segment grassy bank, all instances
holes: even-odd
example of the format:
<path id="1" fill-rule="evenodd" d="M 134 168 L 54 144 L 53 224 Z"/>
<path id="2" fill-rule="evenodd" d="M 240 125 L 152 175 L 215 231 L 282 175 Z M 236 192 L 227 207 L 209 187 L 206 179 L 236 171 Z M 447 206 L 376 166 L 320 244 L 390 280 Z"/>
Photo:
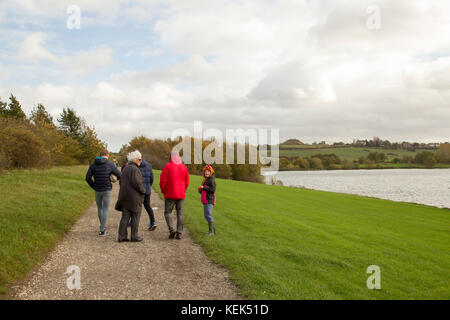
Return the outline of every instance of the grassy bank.
<path id="1" fill-rule="evenodd" d="M 371 152 L 385 153 L 389 162 L 396 157 L 401 158 L 404 156 L 408 156 L 413 157 L 418 153 L 424 151 L 420 149 L 416 151 L 410 151 L 406 150 L 378 148 L 362 147 L 346 147 L 324 148 L 319 148 L 315 149 L 309 148 L 304 148 L 300 146 L 280 146 L 280 156 L 297 157 L 299 156 L 304 157 L 310 157 L 316 154 L 335 154 L 343 160 L 358 160 L 358 158 L 362 156 L 367 156 Z M 435 153 L 435 150 L 425 150 Z"/>
<path id="2" fill-rule="evenodd" d="M 215 262 L 229 269 L 242 294 L 252 299 L 448 299 L 450 295 L 450 210 L 350 195 L 217 179 L 217 204 L 212 212 L 217 224 L 217 236 L 206 237 L 207 225 L 196 189 L 202 177 L 192 176 L 185 205 L 185 222 L 197 243 L 202 245 L 207 255 Z M 367 277 L 366 270 L 369 265 L 378 265 L 381 270 L 381 290 L 369 290 L 366 285 Z M 154 188 L 159 191 L 157 171 Z"/>
<path id="3" fill-rule="evenodd" d="M 0 297 L 4 298 L 7 293 L 7 288 L 15 281 L 22 278 L 43 258 L 93 201 L 93 193 L 84 180 L 87 166 L 77 166 L 73 167 L 59 167 L 48 170 L 20 170 L 0 172 L 0 183 L 2 195 L 2 205 L 0 209 Z"/>

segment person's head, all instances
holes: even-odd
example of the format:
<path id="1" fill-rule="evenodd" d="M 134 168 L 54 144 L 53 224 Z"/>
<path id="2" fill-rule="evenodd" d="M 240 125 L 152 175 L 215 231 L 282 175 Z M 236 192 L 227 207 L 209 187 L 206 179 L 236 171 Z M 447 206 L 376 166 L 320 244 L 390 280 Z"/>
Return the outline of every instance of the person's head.
<path id="1" fill-rule="evenodd" d="M 203 168 L 203 175 L 205 178 L 209 178 L 214 172 L 214 169 L 209 165 L 208 165 Z"/>
<path id="2" fill-rule="evenodd" d="M 103 149 L 100 153 L 100 157 L 110 158 L 109 157 L 109 153 L 107 149 Z"/>
<path id="3" fill-rule="evenodd" d="M 136 151 L 130 152 L 127 156 L 127 158 L 129 162 L 133 162 L 137 164 L 138 166 L 140 165 L 142 161 L 142 157 L 141 153 L 137 150 L 134 150 Z"/>
<path id="4" fill-rule="evenodd" d="M 172 151 L 170 154 L 170 161 L 176 164 L 181 164 L 182 162 L 180 158 L 179 153 L 175 151 Z"/>

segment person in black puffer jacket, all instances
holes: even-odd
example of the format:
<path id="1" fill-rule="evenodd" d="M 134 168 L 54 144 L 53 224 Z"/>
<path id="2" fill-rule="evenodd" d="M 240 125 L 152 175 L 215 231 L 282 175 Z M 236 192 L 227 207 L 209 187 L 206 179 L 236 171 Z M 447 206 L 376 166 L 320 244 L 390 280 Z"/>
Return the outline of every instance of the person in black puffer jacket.
<path id="1" fill-rule="evenodd" d="M 119 180 L 121 176 L 121 173 L 113 163 L 108 161 L 109 153 L 107 149 L 100 151 L 100 156 L 95 159 L 94 163 L 91 164 L 86 175 L 86 180 L 90 187 L 95 190 L 95 196 L 100 224 L 100 229 L 99 236 L 105 236 L 106 223 L 108 214 L 108 210 L 111 197 L 112 190 L 111 177 L 110 179 L 111 174 L 115 175 Z"/>

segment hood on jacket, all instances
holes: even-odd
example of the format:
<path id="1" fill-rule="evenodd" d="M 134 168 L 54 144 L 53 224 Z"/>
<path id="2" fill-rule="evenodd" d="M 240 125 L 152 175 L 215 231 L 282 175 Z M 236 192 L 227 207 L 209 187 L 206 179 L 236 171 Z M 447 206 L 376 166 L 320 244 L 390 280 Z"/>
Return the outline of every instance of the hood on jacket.
<path id="1" fill-rule="evenodd" d="M 95 164 L 100 165 L 101 165 L 105 164 L 108 160 L 107 158 L 103 157 L 96 157 L 95 162 Z"/>
<path id="2" fill-rule="evenodd" d="M 142 157 L 142 161 L 139 167 L 142 168 L 147 167 L 145 166 L 151 165 L 143 158 Z"/>
<path id="3" fill-rule="evenodd" d="M 173 151 L 172 153 L 171 151 L 170 158 L 170 162 L 174 163 L 175 164 L 181 164 L 182 162 L 179 156 L 178 152 Z"/>

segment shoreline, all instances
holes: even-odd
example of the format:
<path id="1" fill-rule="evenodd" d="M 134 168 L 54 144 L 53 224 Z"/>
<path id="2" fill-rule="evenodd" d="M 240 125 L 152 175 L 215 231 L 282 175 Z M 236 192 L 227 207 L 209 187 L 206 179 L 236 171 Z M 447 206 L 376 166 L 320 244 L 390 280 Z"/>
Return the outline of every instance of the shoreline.
<path id="1" fill-rule="evenodd" d="M 293 172 L 302 171 L 346 171 L 367 170 L 382 170 L 403 169 L 422 169 L 426 170 L 439 169 L 450 169 L 450 165 L 442 167 L 432 167 L 430 168 L 417 166 L 409 167 L 385 167 L 363 168 L 353 168 L 349 169 L 337 168 L 312 169 L 291 169 L 281 168 L 277 170 L 279 171 L 295 171 Z"/>

